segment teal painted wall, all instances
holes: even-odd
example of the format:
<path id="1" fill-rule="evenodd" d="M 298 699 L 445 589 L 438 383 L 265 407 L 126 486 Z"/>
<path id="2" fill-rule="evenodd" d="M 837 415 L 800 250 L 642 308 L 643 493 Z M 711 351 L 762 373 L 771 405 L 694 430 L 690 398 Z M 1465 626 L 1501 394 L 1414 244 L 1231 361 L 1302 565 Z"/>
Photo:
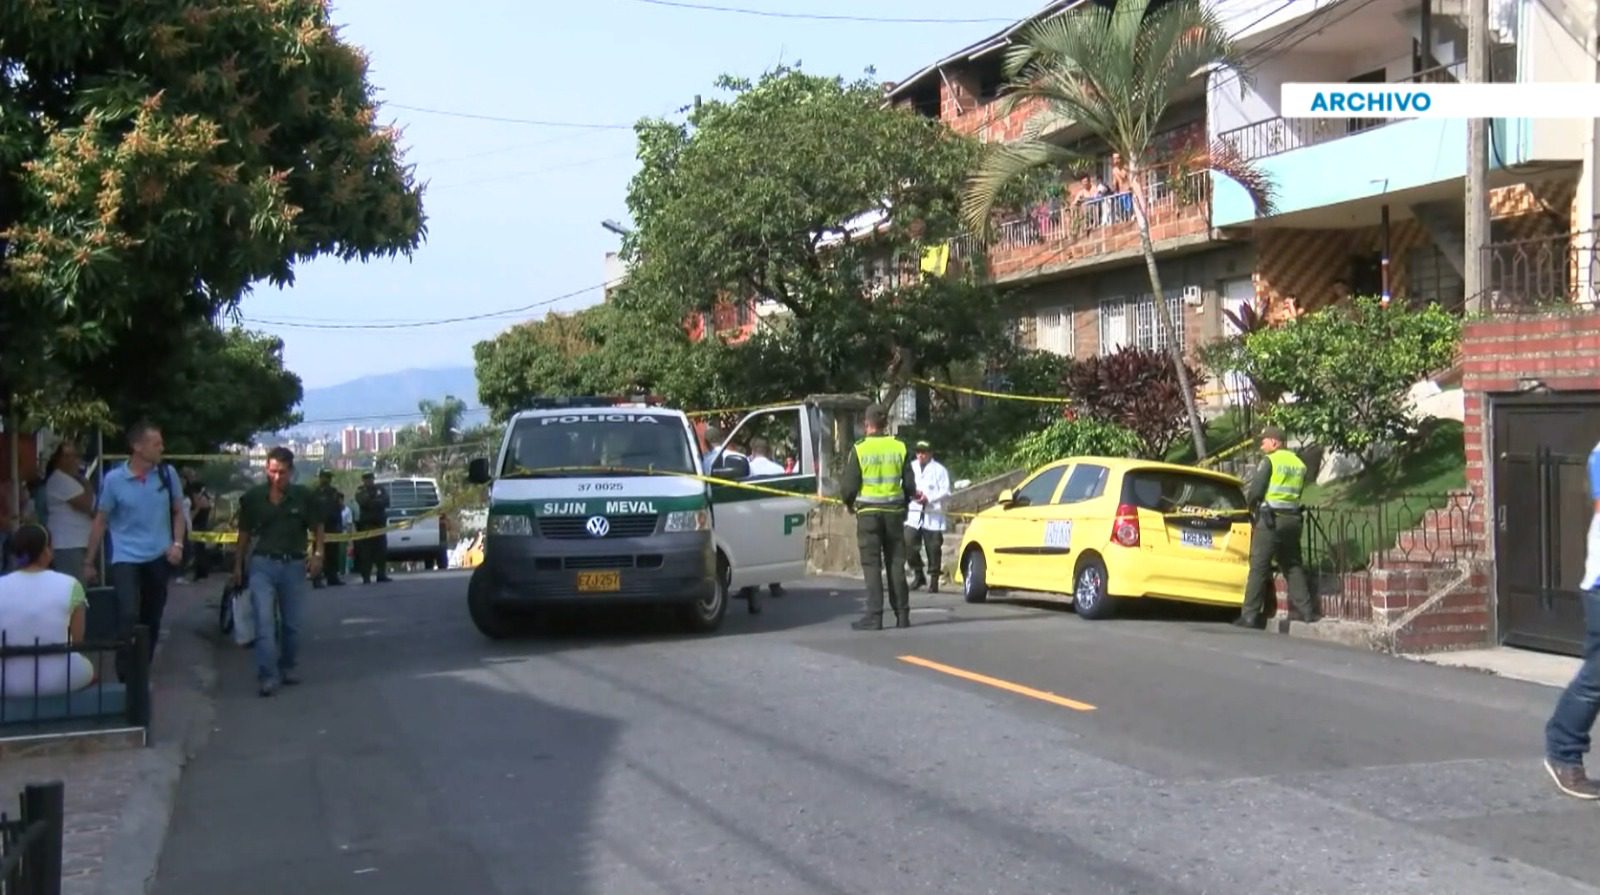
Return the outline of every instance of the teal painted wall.
<path id="1" fill-rule="evenodd" d="M 1414 119 L 1261 159 L 1257 163 L 1276 186 L 1276 212 L 1282 215 L 1465 177 L 1466 165 L 1467 121 L 1444 119 Z M 1247 224 L 1256 217 L 1248 194 L 1235 182 L 1213 172 L 1212 223 L 1217 227 Z M 1493 134 L 1500 153 L 1491 153 L 1491 168 L 1526 162 L 1529 127 L 1528 119 L 1496 120 Z"/>

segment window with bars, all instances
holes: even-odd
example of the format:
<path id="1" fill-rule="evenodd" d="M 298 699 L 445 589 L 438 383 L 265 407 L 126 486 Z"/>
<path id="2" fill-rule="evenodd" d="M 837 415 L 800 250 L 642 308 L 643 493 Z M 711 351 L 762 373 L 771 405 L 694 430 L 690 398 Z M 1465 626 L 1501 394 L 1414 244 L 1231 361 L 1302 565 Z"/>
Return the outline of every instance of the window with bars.
<path id="1" fill-rule="evenodd" d="M 1447 310 L 1459 312 L 1464 308 L 1465 291 L 1463 279 L 1437 246 L 1429 245 L 1413 250 L 1408 257 L 1409 303 L 1414 308 L 1423 308 L 1435 302 Z"/>
<path id="2" fill-rule="evenodd" d="M 1151 295 L 1104 300 L 1100 306 L 1100 355 L 1109 355 L 1125 345 L 1146 349 L 1166 349 L 1169 343 L 1162 335 L 1160 325 L 1156 319 L 1157 308 Z M 1173 335 L 1180 345 L 1184 344 L 1184 307 L 1181 290 L 1168 289 L 1166 300 L 1174 328 Z"/>
<path id="3" fill-rule="evenodd" d="M 1056 307 L 1041 310 L 1036 314 L 1035 347 L 1040 350 L 1048 351 L 1061 356 L 1070 357 L 1073 353 L 1073 327 L 1072 312 L 1070 308 Z"/>

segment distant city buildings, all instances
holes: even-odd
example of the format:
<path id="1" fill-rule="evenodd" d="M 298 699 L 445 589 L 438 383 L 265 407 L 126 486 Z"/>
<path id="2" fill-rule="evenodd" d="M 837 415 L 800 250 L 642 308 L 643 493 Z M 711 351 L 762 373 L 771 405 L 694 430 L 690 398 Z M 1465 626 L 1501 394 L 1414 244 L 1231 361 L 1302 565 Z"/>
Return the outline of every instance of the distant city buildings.
<path id="1" fill-rule="evenodd" d="M 343 455 L 369 454 L 393 449 L 397 441 L 397 431 L 391 427 L 380 429 L 346 426 L 340 434 L 339 443 Z"/>

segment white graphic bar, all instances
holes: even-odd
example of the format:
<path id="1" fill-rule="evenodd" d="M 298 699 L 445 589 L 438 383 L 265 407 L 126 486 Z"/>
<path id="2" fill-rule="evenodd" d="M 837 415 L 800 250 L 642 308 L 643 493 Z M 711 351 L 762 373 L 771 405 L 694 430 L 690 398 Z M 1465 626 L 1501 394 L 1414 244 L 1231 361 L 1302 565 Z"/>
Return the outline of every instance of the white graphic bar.
<path id="1" fill-rule="evenodd" d="M 1336 83 L 1283 83 L 1281 90 L 1281 113 L 1284 118 L 1332 118 L 1389 119 L 1429 118 L 1459 119 L 1482 118 L 1589 119 L 1600 117 L 1600 84 L 1584 82 L 1429 84 L 1358 84 Z"/>

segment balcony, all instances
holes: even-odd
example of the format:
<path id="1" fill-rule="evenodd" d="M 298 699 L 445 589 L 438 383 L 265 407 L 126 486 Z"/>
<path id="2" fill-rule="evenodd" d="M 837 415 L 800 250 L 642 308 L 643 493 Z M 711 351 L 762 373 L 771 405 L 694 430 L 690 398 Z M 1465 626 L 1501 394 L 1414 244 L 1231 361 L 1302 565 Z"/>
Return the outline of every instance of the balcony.
<path id="1" fill-rule="evenodd" d="M 994 236 L 985 246 L 972 234 L 954 240 L 950 257 L 966 262 L 985 254 L 991 279 L 999 283 L 1069 269 L 1093 260 L 1119 254 L 1137 254 L 1141 247 L 1137 223 L 1132 213 L 1132 193 L 1123 192 L 1068 207 L 1052 208 L 1041 205 L 1034 214 L 1017 217 L 997 225 Z M 1174 239 L 1209 234 L 1210 179 L 1208 171 L 1189 172 L 1170 179 L 1161 174 L 1153 175 L 1149 184 L 1151 237 L 1158 248 Z"/>
<path id="2" fill-rule="evenodd" d="M 1488 244 L 1482 249 L 1486 294 L 1481 310 L 1492 315 L 1509 315 L 1543 313 L 1564 309 L 1594 309 L 1600 306 L 1600 258 L 1596 255 L 1600 244 L 1600 232 L 1583 232 Z"/>
<path id="3" fill-rule="evenodd" d="M 1317 145 L 1383 127 L 1402 123 L 1411 119 L 1319 119 L 1274 117 L 1220 133 L 1218 138 L 1230 144 L 1236 153 L 1248 160 L 1258 160 L 1302 148 Z M 1462 82 L 1466 74 L 1466 65 L 1464 61 L 1422 71 L 1389 83 L 1445 84 Z"/>

